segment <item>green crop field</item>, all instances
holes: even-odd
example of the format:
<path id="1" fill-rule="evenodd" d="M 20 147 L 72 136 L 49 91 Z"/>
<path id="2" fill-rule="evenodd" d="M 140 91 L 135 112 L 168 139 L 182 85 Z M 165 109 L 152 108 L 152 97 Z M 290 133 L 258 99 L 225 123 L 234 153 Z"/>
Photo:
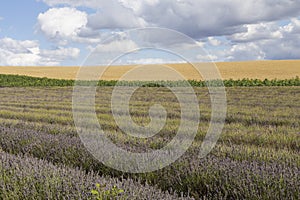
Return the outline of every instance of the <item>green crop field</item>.
<path id="1" fill-rule="evenodd" d="M 289 83 L 282 87 L 270 82 L 250 82 L 254 86 L 265 86 L 263 87 L 226 87 L 228 110 L 224 129 L 216 146 L 209 155 L 202 159 L 198 158 L 200 146 L 209 126 L 211 111 L 210 98 L 206 87 L 193 87 L 199 101 L 201 118 L 197 135 L 192 145 L 184 155 L 171 165 L 154 172 L 135 174 L 124 173 L 107 167 L 95 159 L 86 149 L 82 143 L 75 129 L 72 112 L 72 81 L 67 87 L 60 87 L 68 84 L 40 84 L 44 87 L 33 87 L 48 79 L 35 79 L 22 86 L 14 76 L 16 85 L 7 85 L 2 75 L 0 93 L 0 154 L 1 158 L 0 171 L 0 199 L 153 199 L 300 199 L 300 87 L 294 82 L 299 82 L 299 78 L 293 79 L 293 84 Z M 99 122 L 105 131 L 106 136 L 119 146 L 134 152 L 142 152 L 150 150 L 159 149 L 168 143 L 176 133 L 180 122 L 180 106 L 175 96 L 165 87 L 141 87 L 135 92 L 130 101 L 130 111 L 133 121 L 140 125 L 146 125 L 150 122 L 149 113 L 149 107 L 155 103 L 159 103 L 164 106 L 168 114 L 165 126 L 156 136 L 146 139 L 138 139 L 125 134 L 119 128 L 114 120 L 111 110 L 111 95 L 114 87 L 108 86 L 98 87 L 96 98 L 96 111 Z M 246 83 L 239 86 L 248 86 Z"/>
<path id="2" fill-rule="evenodd" d="M 33 86 L 44 87 L 55 86 L 59 87 L 70 86 L 75 86 L 75 80 L 54 79 L 50 79 L 45 77 L 41 78 L 27 76 L 13 75 L 8 75 L 0 74 L 0 87 L 28 87 Z M 300 79 L 297 75 L 295 78 L 287 79 L 271 79 L 273 80 L 266 79 L 262 80 L 258 79 L 251 79 L 245 78 L 236 80 L 230 79 L 226 80 L 222 80 L 222 85 L 226 87 L 234 87 L 238 86 L 245 87 L 270 86 L 300 86 Z M 99 86 L 114 86 L 118 85 L 129 86 L 143 86 L 152 87 L 169 86 L 174 87 L 183 86 L 187 86 L 186 81 L 133 81 L 126 81 L 106 80 L 99 80 L 97 84 Z M 191 86 L 198 87 L 206 87 L 207 84 L 211 85 L 213 84 L 220 85 L 220 80 L 213 80 L 208 82 L 197 80 L 189 80 L 187 81 Z M 77 85 L 89 85 L 90 81 L 77 81 Z"/>

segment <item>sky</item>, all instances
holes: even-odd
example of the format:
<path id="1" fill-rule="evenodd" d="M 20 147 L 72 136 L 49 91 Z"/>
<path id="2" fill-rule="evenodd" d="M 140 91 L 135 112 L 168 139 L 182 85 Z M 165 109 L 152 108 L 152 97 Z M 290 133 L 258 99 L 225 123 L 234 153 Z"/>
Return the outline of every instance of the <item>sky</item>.
<path id="1" fill-rule="evenodd" d="M 139 64 L 188 62 L 263 60 L 277 60 L 300 59 L 300 0 L 195 0 L 57 0 L 11 0 L 0 2 L 0 66 L 76 66 L 85 64 L 94 54 L 93 59 L 98 59 L 96 64 L 107 64 L 113 62 L 117 64 Z"/>

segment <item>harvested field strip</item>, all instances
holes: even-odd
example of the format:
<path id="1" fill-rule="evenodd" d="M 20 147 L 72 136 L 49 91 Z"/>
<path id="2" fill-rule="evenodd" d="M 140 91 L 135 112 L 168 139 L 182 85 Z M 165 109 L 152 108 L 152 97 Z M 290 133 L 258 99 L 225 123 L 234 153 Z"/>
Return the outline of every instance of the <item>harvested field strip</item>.
<path id="1" fill-rule="evenodd" d="M 220 142 L 217 146 L 213 151 L 212 154 L 218 157 L 225 157 L 229 156 L 233 159 L 242 160 L 246 160 L 256 158 L 257 155 L 266 161 L 270 162 L 275 159 L 288 159 L 298 154 L 300 149 L 293 149 L 289 148 L 283 144 L 278 146 L 270 141 L 270 145 L 266 145 L 257 147 L 253 142 L 248 144 L 247 143 L 237 144 L 232 143 L 227 143 L 220 139 Z M 33 131 L 29 129 L 23 128 L 23 134 L 16 135 L 19 129 L 0 126 L 0 128 L 2 131 L 2 136 L 1 136 L 3 144 L 6 148 L 10 149 L 9 151 L 14 153 L 23 152 L 21 153 L 27 153 L 14 148 L 8 144 L 16 144 L 20 142 L 17 146 L 28 148 L 31 143 L 35 145 L 40 142 L 42 142 L 46 145 L 36 146 L 39 148 L 51 146 L 52 141 L 59 142 L 67 143 L 68 139 L 81 145 L 82 145 L 78 137 L 76 136 L 58 135 L 54 135 L 39 131 Z M 198 146 L 197 142 L 191 147 L 191 151 L 197 150 Z M 289 162 L 293 165 L 296 164 L 300 164 L 299 161 L 300 157 L 296 156 L 296 162 Z M 54 140 L 43 140 L 44 137 L 58 138 Z M 123 145 L 129 141 L 128 138 L 121 137 L 126 140 L 122 141 Z M 5 137 L 10 138 L 9 140 L 4 140 Z M 117 133 L 114 133 L 116 138 L 118 137 Z M 230 156 L 226 154 L 230 152 Z M 140 146 L 135 147 L 140 149 Z M 16 140 L 13 139 L 15 135 Z M 29 143 L 24 141 L 31 141 Z M 79 149 L 79 146 L 75 147 Z M 281 138 L 276 138 L 279 140 Z M 285 157 L 281 155 L 287 156 Z M 201 141 L 198 142 L 201 143 Z"/>
<path id="2" fill-rule="evenodd" d="M 12 107 L 4 105 L 0 105 L 1 110 L 0 113 L 6 113 L 8 112 L 12 114 L 14 113 L 18 114 L 23 113 L 45 114 L 47 111 L 47 115 L 56 116 L 64 116 L 68 117 L 72 116 L 72 108 L 51 106 L 52 108 L 33 105 L 34 106 L 12 106 Z M 293 112 L 291 108 L 289 109 L 276 109 L 270 117 L 270 113 L 265 111 L 260 111 L 260 118 L 267 116 L 272 119 L 273 117 L 278 118 L 284 119 L 290 115 L 282 113 L 283 110 Z M 130 115 L 133 117 L 147 117 L 148 113 L 142 106 L 134 107 L 134 112 Z M 96 107 L 96 113 L 104 118 L 105 114 L 112 115 L 111 110 L 106 107 Z M 178 110 L 173 109 L 167 114 L 172 117 L 179 119 L 180 117 L 180 109 Z M 201 107 L 201 115 L 203 116 L 203 120 L 208 120 L 205 118 L 209 117 L 210 110 L 207 108 Z M 250 111 L 245 110 L 238 112 L 238 117 L 242 119 L 249 116 Z M 75 110 L 86 112 L 86 106 Z M 258 111 L 261 109 L 256 109 L 250 106 L 248 110 Z M 120 111 L 119 113 L 117 112 L 115 113 L 121 116 L 125 114 Z M 234 113 L 233 111 L 229 113 Z M 231 118 L 231 115 L 228 116 Z"/>
<path id="3" fill-rule="evenodd" d="M 271 132 L 272 128 L 264 127 L 258 127 L 255 129 L 249 129 L 246 127 L 242 127 L 239 123 L 235 127 L 239 127 L 237 133 L 236 129 L 231 125 L 227 125 L 221 138 L 220 137 L 220 142 L 223 142 L 227 144 L 239 144 L 237 145 L 246 144 L 251 144 L 262 147 L 286 148 L 291 150 L 298 151 L 300 147 L 299 135 L 294 133 L 298 129 L 286 129 L 285 127 L 277 128 Z M 2 127 L 12 127 L 26 128 L 37 131 L 43 133 L 58 135 L 60 134 L 68 136 L 76 137 L 77 133 L 74 127 L 72 126 L 59 125 L 47 123 L 42 123 L 35 125 L 31 122 L 22 123 L 15 120 L 4 120 L 3 123 L 1 118 L 0 123 Z M 122 132 L 115 126 L 107 123 L 102 125 L 102 128 L 107 131 L 106 133 L 110 135 L 110 137 L 115 137 L 118 135 L 122 135 Z M 200 126 L 198 138 L 197 136 L 195 141 L 202 141 L 204 133 L 205 133 L 208 127 L 206 123 Z M 169 126 L 163 129 L 160 134 L 167 138 L 169 133 L 173 133 L 177 129 L 171 126 Z M 126 140 L 126 141 L 135 143 L 136 140 L 129 137 L 122 136 L 122 139 Z M 116 130 L 113 132 L 113 136 L 108 132 L 112 130 Z M 282 131 L 289 131 L 283 135 Z"/>
<path id="4" fill-rule="evenodd" d="M 42 123 L 34 123 L 30 122 L 11 119 L 0 119 L 0 126 L 4 128 L 8 128 L 13 127 L 20 129 L 28 129 L 37 131 L 43 134 L 55 134 L 53 135 L 61 134 L 72 137 L 76 137 L 77 133 L 74 126 L 63 126 L 54 124 Z M 220 140 L 225 144 L 226 148 L 235 149 L 239 149 L 243 147 L 247 148 L 246 144 L 242 141 L 238 141 L 244 145 L 236 145 L 232 147 L 227 146 L 227 144 L 235 144 L 237 137 L 237 133 L 234 133 L 234 135 L 231 135 L 234 130 L 235 132 L 237 128 L 240 128 L 240 135 L 239 137 L 244 139 L 243 135 L 255 134 L 256 131 L 264 132 L 265 133 L 269 131 L 267 127 L 263 129 L 258 127 L 250 129 L 244 127 L 242 130 L 242 127 L 235 127 L 231 125 L 229 127 L 228 124 L 225 128 L 226 131 Z M 274 136 L 282 134 L 283 131 L 288 131 L 285 127 L 280 128 L 282 129 L 277 128 L 273 130 L 275 132 L 270 133 L 271 135 L 276 134 Z M 281 151 L 281 149 L 275 149 L 271 146 L 267 149 L 274 151 Z M 256 150 L 254 145 L 250 145 L 251 149 Z M 295 129 L 291 129 L 290 132 L 295 132 Z M 294 137 L 297 138 L 297 136 L 295 133 Z M 274 153 L 274 157 L 275 156 L 279 155 Z M 267 148 L 263 146 L 259 148 Z M 282 149 L 282 151 L 288 151 L 283 149 Z M 298 148 L 294 150 L 299 150 Z M 272 145 L 275 146 L 275 143 Z M 238 148 L 236 147 L 241 146 Z M 265 157 L 268 158 L 268 156 Z"/>
<path id="5" fill-rule="evenodd" d="M 63 144 L 67 144 L 69 140 L 74 143 L 75 146 L 72 148 L 74 151 L 78 151 L 78 153 L 85 153 L 84 148 L 80 142 L 79 138 L 75 137 L 61 136 L 58 135 L 54 136 L 40 132 L 31 131 L 28 129 L 24 129 L 23 135 L 16 135 L 16 129 L 10 128 L 5 128 L 1 127 L 3 134 L 0 135 L 1 144 L 4 148 L 8 152 L 16 154 L 21 153 L 26 153 L 25 150 L 26 148 L 30 154 L 36 154 L 32 151 L 38 151 L 40 155 L 41 151 L 45 153 L 51 149 L 47 148 L 53 148 L 60 140 Z M 266 162 L 270 162 L 279 161 L 284 164 L 288 163 L 289 165 L 294 166 L 300 166 L 300 157 L 296 155 L 299 154 L 299 151 L 295 151 L 288 149 L 282 148 L 277 148 L 261 146 L 262 147 L 257 148 L 257 146 L 251 144 L 235 145 L 227 146 L 229 145 L 225 143 L 221 144 L 221 143 L 213 150 L 212 155 L 216 156 L 220 158 L 225 158 L 229 157 L 234 160 L 241 161 L 245 160 L 252 161 L 256 161 L 260 160 Z M 52 156 L 60 154 L 57 152 L 53 155 L 54 152 L 48 152 L 46 157 L 52 160 Z M 190 150 L 192 152 L 197 151 L 198 145 L 193 145 Z M 50 138 L 51 142 L 44 140 L 46 138 Z M 70 147 L 66 146 L 68 152 Z M 16 149 L 13 148 L 13 145 L 16 145 Z M 17 137 L 14 142 L 13 137 Z M 8 135 L 10 131 L 12 135 Z M 7 140 L 3 139 L 7 136 Z M 125 143 L 129 141 L 123 141 Z M 67 156 L 72 156 L 71 154 Z M 52 155 L 48 155 L 50 153 Z M 66 160 L 63 162 L 67 162 Z"/>
<path id="6" fill-rule="evenodd" d="M 0 118 L 9 119 L 19 119 L 26 120 L 32 122 L 43 122 L 55 124 L 68 125 L 73 125 L 73 117 L 71 112 L 67 111 L 54 111 L 40 110 L 34 111 L 29 109 L 29 110 L 23 113 L 23 109 L 4 109 L 0 111 Z M 232 124 L 240 124 L 247 127 L 250 126 L 285 126 L 298 127 L 300 122 L 295 118 L 290 121 L 290 116 L 285 115 L 281 115 L 269 116 L 268 115 L 256 116 L 253 117 L 246 114 L 238 114 L 228 115 L 225 123 Z M 96 115 L 100 121 L 101 125 L 105 126 L 105 122 L 109 122 L 112 126 L 111 128 L 115 129 L 117 126 L 113 121 L 113 116 L 109 113 L 101 113 Z M 147 121 L 148 115 L 145 113 L 133 113 L 132 117 L 136 122 L 141 121 Z M 173 118 L 169 120 L 169 124 L 177 124 L 180 120 L 180 115 L 170 113 L 169 116 Z M 203 113 L 203 111 L 201 116 L 200 121 L 205 122 L 210 122 L 210 113 L 207 112 Z M 120 117 L 128 117 L 125 115 L 119 114 Z M 189 120 L 193 120 L 192 118 Z M 19 111 L 22 110 L 22 112 Z"/>

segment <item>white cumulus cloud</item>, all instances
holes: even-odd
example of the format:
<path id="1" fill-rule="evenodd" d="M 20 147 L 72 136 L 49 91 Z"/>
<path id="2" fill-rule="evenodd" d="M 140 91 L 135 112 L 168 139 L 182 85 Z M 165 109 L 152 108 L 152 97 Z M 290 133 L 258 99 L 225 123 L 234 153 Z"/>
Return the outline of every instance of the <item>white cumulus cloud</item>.
<path id="1" fill-rule="evenodd" d="M 90 27 L 93 29 L 114 29 L 135 28 L 142 27 L 146 26 L 147 23 L 145 22 L 143 18 L 137 15 L 130 9 L 125 7 L 121 4 L 114 1 L 108 1 L 110 2 L 102 3 L 101 5 L 101 9 L 99 10 L 95 13 L 90 15 L 88 19 L 88 27 Z"/>
<path id="2" fill-rule="evenodd" d="M 121 40 L 116 40 L 112 41 L 102 44 L 97 45 L 97 46 L 95 49 L 96 52 L 101 53 L 99 52 L 108 53 L 110 52 L 115 53 L 122 52 L 126 52 L 134 50 L 138 48 L 138 45 L 133 41 L 129 39 L 119 39 Z"/>
<path id="3" fill-rule="evenodd" d="M 127 59 L 126 64 L 136 64 L 140 65 L 143 64 L 147 65 L 154 64 L 164 64 L 169 63 L 167 64 L 174 63 L 186 63 L 183 61 L 175 60 L 171 60 L 160 58 L 139 58 L 141 59 L 128 60 Z"/>
<path id="4" fill-rule="evenodd" d="M 229 35 L 243 31 L 246 28 L 242 25 L 249 24 L 256 24 L 259 22 L 269 22 L 288 18 L 289 17 L 300 15 L 300 0 L 261 0 L 253 1 L 231 0 L 200 0 L 196 1 L 192 0 L 157 0 L 153 1 L 149 0 L 115 0 L 109 1 L 99 0 L 42 0 L 47 4 L 53 6 L 58 5 L 83 6 L 96 9 L 98 12 L 89 16 L 89 26 L 96 29 L 107 28 L 129 28 L 143 26 L 156 26 L 170 28 L 177 30 L 195 38 L 210 36 Z"/>
<path id="5" fill-rule="evenodd" d="M 1 39 L 0 40 L 0 48 L 3 50 L 9 51 L 15 53 L 28 53 L 32 52 L 29 50 L 31 49 L 38 46 L 38 41 L 33 41 L 29 40 L 21 41 L 15 40 L 11 38 L 6 37 Z"/>
<path id="6" fill-rule="evenodd" d="M 235 34 L 230 37 L 230 40 L 236 42 L 248 42 L 260 40 L 265 39 L 278 39 L 283 37 L 283 36 L 278 26 L 275 22 L 270 22 L 272 23 L 266 23 L 252 24 L 244 25 L 247 31 Z"/>
<path id="7" fill-rule="evenodd" d="M 38 15 L 38 22 L 40 29 L 48 38 L 56 40 L 60 44 L 65 44 L 69 41 L 83 43 L 96 44 L 103 41 L 104 36 L 116 31 L 133 28 L 144 27 L 160 27 L 173 29 L 186 34 L 200 43 L 209 50 L 209 56 L 197 56 L 202 60 L 240 60 L 263 59 L 299 59 L 300 37 L 300 0 L 259 0 L 253 1 L 231 0 L 150 0 L 114 0 L 110 1 L 100 0 L 40 0 L 51 6 L 58 6 Z M 178 40 L 174 35 L 159 31 L 144 34 L 146 41 L 163 44 L 167 47 L 177 45 L 185 48 L 190 45 Z M 111 52 L 125 51 L 127 47 L 134 47 L 140 45 L 134 41 L 116 41 L 105 44 L 106 51 Z M 85 7 L 90 8 L 88 13 L 79 10 L 79 8 Z M 287 25 L 282 25 L 283 22 L 291 21 Z"/>
<path id="8" fill-rule="evenodd" d="M 59 65 L 63 61 L 67 59 L 73 59 L 79 57 L 80 50 L 76 48 L 60 48 L 52 50 L 48 50 L 40 49 L 39 43 L 36 41 L 24 40 L 26 41 L 15 40 L 11 38 L 2 38 L 0 41 L 0 65 L 7 66 L 26 66 L 55 65 Z"/>
<path id="9" fill-rule="evenodd" d="M 233 35 L 228 39 L 233 43 L 229 50 L 224 50 L 223 52 L 225 56 L 229 60 L 245 60 L 268 59 L 299 59 L 300 39 L 300 19 L 293 18 L 287 25 L 283 25 L 281 26 L 275 23 L 262 23 L 251 25 L 246 25 L 249 27 L 247 31 L 243 33 Z"/>
<path id="10" fill-rule="evenodd" d="M 85 27 L 88 21 L 87 18 L 87 14 L 74 8 L 64 7 L 62 8 L 52 8 L 47 11 L 44 13 L 39 14 L 38 19 L 38 24 L 39 28 L 48 38 L 56 40 L 56 39 L 61 40 L 61 39 L 68 40 L 72 39 L 77 37 L 78 33 Z"/>

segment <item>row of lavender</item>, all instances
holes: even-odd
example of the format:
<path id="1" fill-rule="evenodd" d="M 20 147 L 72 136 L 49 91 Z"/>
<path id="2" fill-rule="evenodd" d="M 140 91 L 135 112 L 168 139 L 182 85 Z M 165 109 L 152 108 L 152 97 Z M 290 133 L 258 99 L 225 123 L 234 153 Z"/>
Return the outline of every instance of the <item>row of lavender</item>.
<path id="1" fill-rule="evenodd" d="M 218 198 L 233 199 L 264 199 L 268 198 L 275 199 L 300 199 L 300 170 L 299 166 L 288 165 L 283 163 L 272 162 L 241 161 L 233 160 L 225 157 L 218 157 L 211 155 L 202 160 L 197 159 L 197 150 L 187 152 L 179 161 L 162 170 L 155 172 L 136 175 L 124 174 L 120 172 L 111 170 L 95 160 L 85 149 L 81 143 L 79 138 L 62 135 L 52 135 L 30 130 L 0 127 L 0 144 L 5 152 L 9 152 L 13 154 L 21 154 L 33 156 L 41 159 L 45 159 L 59 165 L 66 165 L 70 167 L 78 167 L 87 171 L 97 171 L 103 175 L 107 175 L 115 177 L 125 177 L 143 182 L 147 182 L 153 185 L 157 185 L 164 190 L 178 191 L 185 192 L 185 195 L 189 194 L 197 198 L 202 198 L 206 197 L 210 199 Z"/>
<path id="2" fill-rule="evenodd" d="M 92 172 L 87 173 L 79 169 L 75 169 L 65 166 L 58 167 L 46 161 L 26 156 L 17 156 L 1 152 L 0 153 L 0 189 L 0 199 L 100 199 L 160 199 L 160 198 L 173 200 L 174 199 L 188 199 L 176 196 L 147 185 L 142 185 L 139 183 L 129 179 L 119 179 L 101 176 Z"/>

